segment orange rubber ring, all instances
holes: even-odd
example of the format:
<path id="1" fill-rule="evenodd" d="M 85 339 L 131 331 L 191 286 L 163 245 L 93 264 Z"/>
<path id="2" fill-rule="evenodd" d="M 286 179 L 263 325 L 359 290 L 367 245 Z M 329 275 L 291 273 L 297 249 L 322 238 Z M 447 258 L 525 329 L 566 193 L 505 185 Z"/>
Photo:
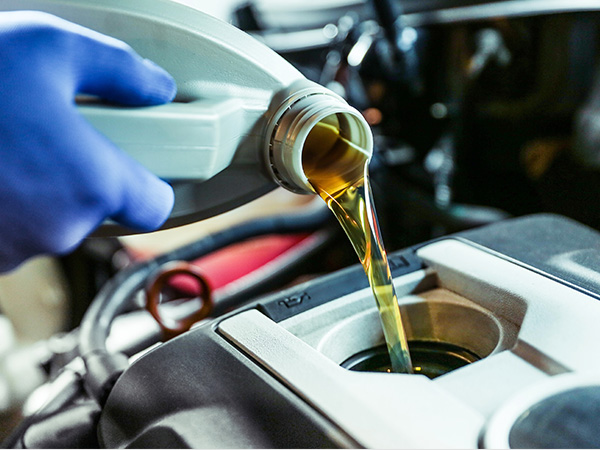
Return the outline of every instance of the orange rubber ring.
<path id="1" fill-rule="evenodd" d="M 158 323 L 164 335 L 166 341 L 189 330 L 193 324 L 209 316 L 213 309 L 214 304 L 212 299 L 210 286 L 205 278 L 197 267 L 184 261 L 166 264 L 147 286 L 145 290 L 146 296 L 146 308 Z M 165 319 L 161 314 L 159 310 L 160 299 L 162 291 L 172 276 L 182 274 L 191 276 L 199 281 L 202 289 L 201 293 L 202 305 L 199 310 L 181 319 Z"/>

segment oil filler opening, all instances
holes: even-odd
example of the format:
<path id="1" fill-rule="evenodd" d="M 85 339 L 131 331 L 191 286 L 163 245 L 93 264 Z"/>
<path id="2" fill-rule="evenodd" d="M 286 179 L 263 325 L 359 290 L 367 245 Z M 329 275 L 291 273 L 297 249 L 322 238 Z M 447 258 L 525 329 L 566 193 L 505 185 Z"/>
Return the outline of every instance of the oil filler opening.
<path id="1" fill-rule="evenodd" d="M 414 374 L 422 374 L 432 379 L 482 359 L 473 352 L 465 348 L 444 342 L 428 341 L 408 341 L 409 349 L 413 365 Z M 341 366 L 347 369 L 355 371 L 378 372 L 392 372 L 389 354 L 386 346 L 383 345 L 360 352 L 344 361 Z"/>
<path id="2" fill-rule="evenodd" d="M 399 297 L 399 305 L 407 336 L 409 349 L 416 374 L 422 374 L 434 378 L 485 358 L 512 345 L 512 339 L 502 323 L 488 310 L 461 296 L 442 288 L 437 288 L 417 294 Z M 381 330 L 380 319 L 374 307 L 361 312 L 357 312 L 334 324 L 330 329 L 321 331 L 322 337 L 314 344 L 319 352 L 344 368 L 355 371 L 378 372 L 388 372 L 390 367 L 389 357 Z"/>

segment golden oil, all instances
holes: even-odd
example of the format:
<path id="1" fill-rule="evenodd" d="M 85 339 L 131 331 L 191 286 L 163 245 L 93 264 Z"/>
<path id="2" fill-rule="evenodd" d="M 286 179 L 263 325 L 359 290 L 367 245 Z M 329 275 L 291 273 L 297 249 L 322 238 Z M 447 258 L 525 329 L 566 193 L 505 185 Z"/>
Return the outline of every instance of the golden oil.
<path id="1" fill-rule="evenodd" d="M 318 123 L 309 133 L 304 144 L 302 156 L 302 164 L 305 175 L 317 194 L 321 196 L 340 223 L 351 242 L 362 264 L 372 289 L 378 308 L 393 372 L 412 373 L 412 366 L 408 346 L 386 253 L 384 249 L 372 198 L 368 173 L 368 153 L 341 135 L 338 115 L 332 115 Z"/>

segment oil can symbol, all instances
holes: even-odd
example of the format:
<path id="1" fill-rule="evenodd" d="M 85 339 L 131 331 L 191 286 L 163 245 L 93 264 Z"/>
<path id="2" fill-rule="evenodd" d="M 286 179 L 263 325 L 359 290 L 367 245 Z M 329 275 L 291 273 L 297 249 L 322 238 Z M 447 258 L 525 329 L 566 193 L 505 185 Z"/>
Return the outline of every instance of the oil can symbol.
<path id="1" fill-rule="evenodd" d="M 310 299 L 310 296 L 305 292 L 299 294 L 288 297 L 278 302 L 278 304 L 284 306 L 288 308 L 292 308 L 293 307 L 298 306 Z"/>

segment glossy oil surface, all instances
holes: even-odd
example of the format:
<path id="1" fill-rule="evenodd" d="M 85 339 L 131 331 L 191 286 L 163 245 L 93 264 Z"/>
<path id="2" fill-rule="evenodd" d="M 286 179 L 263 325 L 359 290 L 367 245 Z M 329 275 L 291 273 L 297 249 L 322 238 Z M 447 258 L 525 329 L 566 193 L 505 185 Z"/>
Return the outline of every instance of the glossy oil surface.
<path id="1" fill-rule="evenodd" d="M 367 152 L 342 135 L 340 122 L 343 118 L 333 115 L 318 123 L 307 136 L 303 151 L 303 168 L 306 176 L 315 191 L 327 204 L 340 223 L 351 242 L 359 258 L 370 283 L 378 307 L 393 372 L 412 373 L 412 366 L 405 332 L 386 254 L 383 244 L 373 203 L 369 181 L 368 168 L 369 156 Z"/>

